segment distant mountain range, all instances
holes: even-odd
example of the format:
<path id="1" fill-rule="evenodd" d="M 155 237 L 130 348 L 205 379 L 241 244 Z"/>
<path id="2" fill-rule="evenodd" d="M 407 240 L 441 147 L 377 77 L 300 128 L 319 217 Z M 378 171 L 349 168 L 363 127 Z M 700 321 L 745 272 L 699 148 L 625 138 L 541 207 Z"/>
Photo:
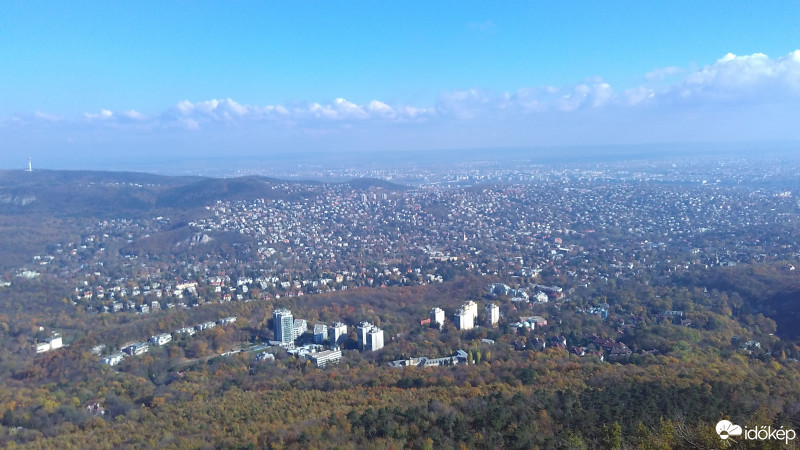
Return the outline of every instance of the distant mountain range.
<path id="1" fill-rule="evenodd" d="M 317 185 L 321 183 L 312 181 L 285 181 L 273 178 L 253 176 L 234 178 L 217 178 L 182 176 L 166 176 L 131 172 L 75 171 L 41 170 L 30 172 L 18 171 L 0 171 L 0 214 L 47 214 L 57 216 L 103 217 L 109 214 L 124 215 L 128 214 L 151 213 L 161 209 L 188 210 L 211 204 L 218 200 L 246 200 L 262 198 L 269 199 L 300 200 L 303 194 L 288 188 L 289 184 Z M 345 183 L 356 191 L 377 187 L 390 190 L 404 190 L 408 187 L 377 179 L 355 179 Z"/>

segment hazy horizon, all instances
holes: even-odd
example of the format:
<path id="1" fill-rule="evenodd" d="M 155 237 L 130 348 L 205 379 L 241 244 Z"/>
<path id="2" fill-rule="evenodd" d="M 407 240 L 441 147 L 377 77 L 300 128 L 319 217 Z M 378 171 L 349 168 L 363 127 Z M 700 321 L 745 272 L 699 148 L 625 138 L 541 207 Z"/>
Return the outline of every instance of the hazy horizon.
<path id="1" fill-rule="evenodd" d="M 695 158 L 733 158 L 796 157 L 800 141 L 666 143 L 593 146 L 565 146 L 494 148 L 428 149 L 386 152 L 379 154 L 368 152 L 326 152 L 322 151 L 280 152 L 264 155 L 226 155 L 162 158 L 156 162 L 128 158 L 84 160 L 73 161 L 66 155 L 45 160 L 30 158 L 33 170 L 106 171 L 126 171 L 170 175 L 231 176 L 246 174 L 292 177 L 303 174 L 308 168 L 345 169 L 372 168 L 377 169 L 424 168 L 438 168 L 451 165 L 495 162 L 502 165 L 523 162 L 542 165 L 587 164 L 644 160 L 659 160 Z M 0 171 L 28 170 L 28 161 L 27 157 L 17 161 L 16 167 L 0 167 Z"/>

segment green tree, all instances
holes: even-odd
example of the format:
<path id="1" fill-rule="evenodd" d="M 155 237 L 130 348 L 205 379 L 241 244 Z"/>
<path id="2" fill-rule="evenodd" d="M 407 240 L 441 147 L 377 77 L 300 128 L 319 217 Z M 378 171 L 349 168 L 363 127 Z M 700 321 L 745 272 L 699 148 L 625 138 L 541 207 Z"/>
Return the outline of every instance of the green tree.
<path id="1" fill-rule="evenodd" d="M 619 422 L 615 422 L 610 426 L 603 426 L 603 435 L 601 439 L 601 444 L 603 448 L 608 449 L 612 449 L 616 450 L 621 448 L 622 444 L 622 428 Z"/>

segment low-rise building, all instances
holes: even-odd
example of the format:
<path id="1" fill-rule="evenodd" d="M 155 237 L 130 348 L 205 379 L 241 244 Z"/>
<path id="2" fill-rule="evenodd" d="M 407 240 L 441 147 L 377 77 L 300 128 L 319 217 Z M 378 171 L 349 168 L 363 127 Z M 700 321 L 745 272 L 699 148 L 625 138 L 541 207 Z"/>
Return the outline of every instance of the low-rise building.
<path id="1" fill-rule="evenodd" d="M 184 334 L 191 336 L 195 334 L 196 334 L 196 329 L 192 327 L 185 327 L 174 331 L 173 334 L 179 335 Z"/>
<path id="2" fill-rule="evenodd" d="M 227 317 L 220 319 L 217 323 L 222 326 L 223 326 L 235 323 L 237 321 L 237 317 L 233 316 L 229 316 L 231 317 Z"/>
<path id="3" fill-rule="evenodd" d="M 42 353 L 53 350 L 63 347 L 63 342 L 61 336 L 56 335 L 52 337 L 46 342 L 37 344 L 36 349 L 37 354 Z"/>
<path id="4" fill-rule="evenodd" d="M 122 351 L 132 356 L 137 356 L 145 353 L 149 351 L 149 345 L 145 342 L 136 342 L 124 347 Z"/>
<path id="5" fill-rule="evenodd" d="M 112 366 L 116 365 L 121 362 L 124 358 L 124 354 L 122 352 L 118 352 L 113 354 L 106 356 L 100 359 L 100 362 L 107 365 Z"/>
<path id="6" fill-rule="evenodd" d="M 269 353 L 265 351 L 259 354 L 254 358 L 254 362 L 263 362 L 270 361 L 274 362 L 275 360 L 275 356 L 271 353 Z"/>
<path id="7" fill-rule="evenodd" d="M 209 329 L 216 327 L 216 323 L 212 321 L 208 321 L 210 322 L 206 322 L 196 325 L 195 328 L 197 331 L 201 331 Z"/>
<path id="8" fill-rule="evenodd" d="M 342 354 L 341 350 L 325 350 L 323 351 L 309 354 L 310 359 L 319 367 L 325 367 L 331 364 L 338 364 L 342 358 Z"/>
<path id="9" fill-rule="evenodd" d="M 458 350 L 451 357 L 437 358 L 418 357 L 404 360 L 397 360 L 389 362 L 388 366 L 393 368 L 414 367 L 428 367 L 449 366 L 469 363 L 468 358 L 468 354 L 462 350 Z"/>
<path id="10" fill-rule="evenodd" d="M 164 345 L 172 341 L 172 335 L 168 333 L 162 333 L 157 335 L 151 336 L 149 341 L 154 345 L 159 346 Z"/>

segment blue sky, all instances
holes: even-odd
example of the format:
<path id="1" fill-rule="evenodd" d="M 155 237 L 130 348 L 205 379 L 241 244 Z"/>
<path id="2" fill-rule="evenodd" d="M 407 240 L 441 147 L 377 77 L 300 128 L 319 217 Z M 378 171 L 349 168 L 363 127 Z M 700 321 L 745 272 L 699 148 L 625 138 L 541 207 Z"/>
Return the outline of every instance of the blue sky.
<path id="1" fill-rule="evenodd" d="M 17 167 L 21 154 L 74 167 L 101 155 L 121 160 L 196 157 L 221 153 L 244 156 L 311 151 L 390 151 L 422 149 L 736 141 L 797 140 L 800 136 L 800 8 L 799 2 L 278 2 L 19 2 L 3 2 L 0 15 L 0 141 L 0 167 Z"/>

